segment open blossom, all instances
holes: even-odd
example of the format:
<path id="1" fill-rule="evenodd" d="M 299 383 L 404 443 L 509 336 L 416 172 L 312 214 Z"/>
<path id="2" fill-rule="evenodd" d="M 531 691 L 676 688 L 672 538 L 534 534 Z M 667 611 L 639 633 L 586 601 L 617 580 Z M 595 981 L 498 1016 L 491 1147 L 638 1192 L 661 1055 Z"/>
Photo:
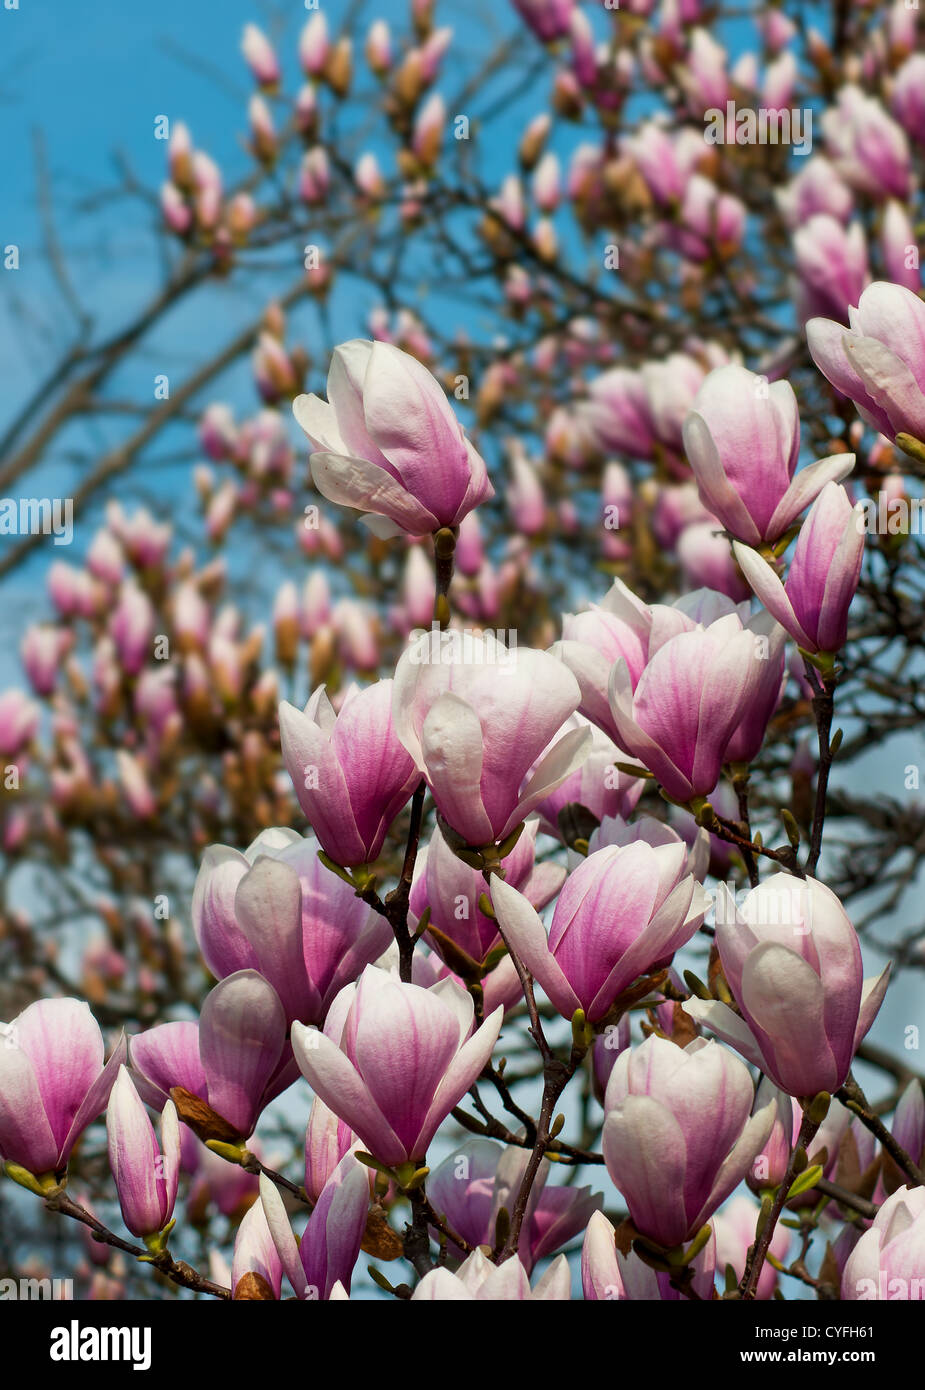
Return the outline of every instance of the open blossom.
<path id="1" fill-rule="evenodd" d="M 495 1045 L 504 1013 L 499 1006 L 473 1033 L 474 1009 L 471 997 L 458 985 L 446 979 L 428 989 L 402 982 L 384 970 L 368 965 L 356 984 L 347 985 L 334 1002 L 322 1032 L 296 1023 L 292 1029 L 292 1044 L 300 1069 L 318 1097 L 353 1129 L 370 1153 L 389 1165 L 422 1160 L 437 1129 L 479 1075 Z"/>
<path id="2" fill-rule="evenodd" d="M 177 1194 L 180 1157 L 180 1132 L 175 1106 L 168 1101 L 162 1113 L 160 1146 L 143 1103 L 125 1066 L 121 1064 L 109 1101 L 106 1120 L 110 1163 L 126 1227 L 136 1236 L 147 1237 L 160 1233 L 171 1219 Z"/>
<path id="3" fill-rule="evenodd" d="M 818 368 L 838 391 L 851 398 L 865 423 L 895 442 L 898 434 L 904 433 L 925 441 L 925 304 L 906 286 L 877 281 L 865 289 L 850 312 L 850 328 L 824 318 L 812 318 L 806 326 L 809 350 Z"/>
<path id="4" fill-rule="evenodd" d="M 734 550 L 742 572 L 769 613 L 808 652 L 838 652 L 847 639 L 848 612 L 858 584 L 864 551 L 863 510 L 860 502 L 853 507 L 843 486 L 829 481 L 815 501 L 801 529 L 785 583 L 757 552 L 735 541 Z"/>
<path id="5" fill-rule="evenodd" d="M 734 537 L 751 545 L 776 542 L 830 480 L 840 481 L 853 467 L 854 455 L 839 454 L 815 463 L 795 474 L 801 442 L 797 401 L 790 383 L 778 381 L 771 384 L 735 363 L 712 370 L 701 387 L 683 427 L 685 448 L 696 478 L 702 500 Z"/>
<path id="6" fill-rule="evenodd" d="M 580 690 L 574 676 L 552 655 L 525 647 L 506 648 L 491 635 L 462 634 L 452 631 L 424 633 L 402 653 L 395 674 L 393 713 L 397 733 L 430 786 L 442 819 L 467 844 L 480 847 L 504 839 L 583 761 L 591 746 L 588 729 L 576 729 L 562 737 L 538 764 L 526 785 L 522 785 L 531 765 L 579 704 Z"/>
<path id="7" fill-rule="evenodd" d="M 847 1301 L 868 1300 L 884 1301 L 922 1299 L 925 1294 L 925 1188 L 904 1186 L 897 1189 L 881 1206 L 871 1227 L 865 1231 L 847 1259 L 842 1276 L 841 1297 Z"/>
<path id="8" fill-rule="evenodd" d="M 528 1150 L 509 1145 L 504 1147 L 489 1139 L 475 1137 L 467 1140 L 441 1163 L 428 1177 L 427 1194 L 435 1210 L 446 1215 L 449 1226 L 473 1246 L 494 1246 L 497 1218 L 502 1205 L 509 1210 L 516 1199 L 530 1155 Z M 602 1202 L 601 1194 L 592 1194 L 591 1188 L 548 1184 L 552 1165 L 544 1159 L 530 1193 L 517 1254 L 529 1276 L 540 1259 L 548 1256 L 579 1234 Z"/>
<path id="9" fill-rule="evenodd" d="M 844 1082 L 859 1044 L 871 1026 L 883 1000 L 889 976 L 889 965 L 878 978 L 864 979 L 860 946 L 853 926 L 835 894 L 818 880 L 778 873 L 750 891 L 738 909 L 721 884 L 715 936 L 723 971 L 742 1016 L 718 1001 L 687 1000 L 684 1010 L 756 1064 L 783 1090 L 796 1097 L 812 1097 L 822 1090 L 833 1094 Z"/>
<path id="10" fill-rule="evenodd" d="M 640 1233 L 671 1249 L 694 1236 L 744 1177 L 771 1131 L 776 1106 L 771 1101 L 753 1116 L 754 1087 L 746 1066 L 733 1054 L 715 1043 L 698 1038 L 683 1049 L 654 1033 L 640 1046 L 619 1054 L 606 1089 L 603 1150 L 608 1172 L 626 1201 L 633 1224 Z"/>
<path id="11" fill-rule="evenodd" d="M 610 846 L 589 854 L 570 875 L 558 897 L 548 937 L 536 910 L 515 888 L 499 878 L 492 879 L 491 896 L 505 939 L 540 984 L 559 1012 L 570 1019 L 579 1007 L 592 1023 L 605 1017 L 620 994 L 639 976 L 669 961 L 674 952 L 691 939 L 701 923 L 709 900 L 687 869 L 687 849 L 681 842 L 654 847 L 640 840 L 624 847 Z"/>
<path id="12" fill-rule="evenodd" d="M 127 1050 L 124 1038 L 120 1038 L 105 1066 L 103 1036 L 86 1003 L 73 999 L 50 999 L 33 1002 L 11 1022 L 0 1026 L 3 1037 L 0 1047 L 0 1156 L 39 1177 L 60 1174 L 66 1169 L 70 1152 L 84 1130 L 104 1109 Z"/>
<path id="13" fill-rule="evenodd" d="M 494 494 L 483 460 L 469 442 L 438 382 L 417 359 L 390 344 L 353 340 L 335 348 L 328 376 L 328 402 L 313 395 L 298 396 L 293 405 L 294 415 L 312 444 L 311 470 L 314 483 L 327 499 L 365 511 L 364 521 L 379 535 L 422 534 L 458 524 L 467 513 Z"/>
<path id="14" fill-rule="evenodd" d="M 243 853 L 226 846 L 212 846 L 206 851 L 193 893 L 192 918 L 196 938 L 209 969 L 220 980 L 238 971 L 257 970 L 273 987 L 290 1021 L 321 1023 L 335 996 L 366 964 L 378 958 L 392 937 L 388 922 L 357 897 L 353 889 L 324 866 L 318 858 L 316 842 L 281 828 L 264 831 Z"/>
<path id="15" fill-rule="evenodd" d="M 282 756 L 302 808 L 324 850 L 339 864 L 353 867 L 377 859 L 390 826 L 412 794 L 420 775 L 411 757 L 397 736 L 392 711 L 393 681 L 383 680 L 362 691 L 351 685 L 336 715 L 324 688 L 316 690 L 303 711 L 284 701 L 279 710 Z"/>
<path id="16" fill-rule="evenodd" d="M 433 1269 L 423 1277 L 412 1295 L 412 1300 L 429 1301 L 566 1301 L 570 1299 L 570 1271 L 565 1255 L 558 1256 L 532 1289 L 526 1269 L 517 1255 L 496 1266 L 477 1248 L 454 1274 L 444 1268 Z"/>
<path id="17" fill-rule="evenodd" d="M 183 1021 L 160 1024 L 131 1038 L 131 1061 L 134 1083 L 145 1102 L 160 1110 L 167 1104 L 172 1088 L 179 1087 L 203 1101 L 226 1123 L 234 1134 L 245 1140 L 253 1131 L 261 1111 L 298 1077 L 286 1039 L 286 1015 L 273 987 L 254 970 L 243 969 L 221 981 L 206 997 L 198 1023 Z M 219 1137 L 230 1139 L 232 1135 L 224 1132 Z"/>
<path id="18" fill-rule="evenodd" d="M 610 706 L 618 742 L 656 776 L 668 795 L 682 803 L 713 792 L 732 738 L 755 699 L 767 671 L 767 652 L 756 643 L 756 636 L 764 636 L 751 624 L 746 628 L 737 613 L 727 614 L 706 626 L 680 632 L 665 642 L 648 661 L 635 687 L 625 658 L 615 662 L 610 678 Z"/>

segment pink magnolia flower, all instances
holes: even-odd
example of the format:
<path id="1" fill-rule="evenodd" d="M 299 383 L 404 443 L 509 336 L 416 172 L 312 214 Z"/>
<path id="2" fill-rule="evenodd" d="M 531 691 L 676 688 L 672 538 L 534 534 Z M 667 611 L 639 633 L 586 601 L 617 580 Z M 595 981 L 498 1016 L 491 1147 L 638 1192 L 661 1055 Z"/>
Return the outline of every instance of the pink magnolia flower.
<path id="1" fill-rule="evenodd" d="M 677 225 L 668 223 L 665 228 L 666 241 L 683 256 L 697 262 L 706 261 L 716 250 L 721 255 L 727 255 L 741 244 L 745 230 L 746 206 L 737 196 L 721 191 L 711 179 L 695 172 L 687 181 Z"/>
<path id="2" fill-rule="evenodd" d="M 125 1065 L 121 1065 L 109 1099 L 106 1119 L 110 1167 L 114 1178 L 125 1225 L 135 1236 L 154 1237 L 170 1222 L 177 1194 L 180 1158 L 180 1133 L 176 1110 L 172 1102 L 168 1101 L 161 1115 L 161 1141 L 159 1146 L 153 1126 Z"/>
<path id="3" fill-rule="evenodd" d="M 837 652 L 846 642 L 848 613 L 859 579 L 864 549 L 863 506 L 859 503 L 852 507 L 844 487 L 829 481 L 814 503 L 801 529 L 785 584 L 759 553 L 735 541 L 734 549 L 740 568 L 763 605 L 800 646 L 808 652 Z"/>
<path id="4" fill-rule="evenodd" d="M 390 68 L 392 61 L 392 42 L 390 30 L 388 25 L 383 19 L 377 19 L 371 25 L 368 31 L 365 48 L 365 55 L 371 71 L 378 76 L 385 74 Z"/>
<path id="5" fill-rule="evenodd" d="M 483 962 L 493 948 L 500 944 L 497 922 L 483 913 L 477 904 L 487 888 L 480 871 L 469 867 L 451 850 L 438 829 L 433 835 L 426 850 L 418 854 L 409 906 L 412 919 L 416 922 L 430 908 L 430 924 L 479 964 Z M 531 819 L 504 863 L 506 881 L 522 893 L 538 911 L 546 906 L 558 892 L 567 875 L 564 867 L 550 863 L 534 864 L 538 821 Z M 440 940 L 429 936 L 428 941 L 440 953 Z"/>
<path id="6" fill-rule="evenodd" d="M 569 1019 L 580 1007 L 592 1023 L 605 1017 L 618 996 L 638 977 L 663 964 L 696 933 L 709 901 L 687 868 L 687 850 L 682 843 L 653 846 L 640 841 L 624 847 L 611 846 L 589 854 L 569 876 L 558 898 L 548 938 L 537 911 L 513 886 L 496 877 L 492 879 L 491 896 L 505 940 L 540 984 L 559 1012 Z"/>
<path id="7" fill-rule="evenodd" d="M 422 534 L 458 524 L 475 506 L 494 495 L 483 460 L 467 439 L 438 382 L 417 359 L 389 344 L 352 340 L 335 348 L 328 377 L 328 403 L 313 395 L 298 396 L 293 403 L 294 415 L 312 444 L 311 475 L 320 492 L 330 500 L 366 511 L 363 519 L 378 535 Z"/>
<path id="8" fill-rule="evenodd" d="M 638 168 L 654 198 L 664 206 L 681 203 L 687 181 L 698 161 L 704 158 L 703 135 L 687 126 L 676 132 L 667 129 L 652 119 L 642 124 L 625 142 L 625 148 Z"/>
<path id="9" fill-rule="evenodd" d="M 772 1102 L 753 1116 L 754 1087 L 746 1066 L 733 1054 L 713 1042 L 698 1038 L 683 1049 L 653 1033 L 641 1046 L 619 1054 L 606 1088 L 603 1151 L 608 1172 L 626 1201 L 633 1224 L 640 1233 L 671 1249 L 694 1236 L 743 1178 L 772 1130 L 775 1108 Z"/>
<path id="10" fill-rule="evenodd" d="M 473 1034 L 474 1007 L 471 997 L 453 981 L 442 981 L 428 989 L 401 982 L 388 972 L 367 965 L 356 984 L 347 985 L 334 1002 L 322 1032 L 297 1023 L 292 1026 L 292 1043 L 299 1067 L 315 1093 L 353 1130 L 376 1159 L 391 1165 L 423 1160 L 437 1128 L 480 1074 L 495 1045 L 504 1013 L 499 1006 Z"/>
<path id="11" fill-rule="evenodd" d="M 842 479 L 853 467 L 854 455 L 840 454 L 819 461 L 795 474 L 800 446 L 800 428 L 796 396 L 787 381 L 771 383 L 734 363 L 712 370 L 701 387 L 683 427 L 685 448 L 698 484 L 702 500 L 733 536 L 751 545 L 776 542 L 829 481 Z"/>
<path id="12" fill-rule="evenodd" d="M 885 995 L 890 966 L 877 979 L 864 980 L 861 952 L 856 932 L 834 892 L 813 878 L 802 880 L 782 873 L 774 875 L 749 892 L 739 909 L 721 884 L 715 937 L 725 975 L 742 1017 L 718 1001 L 687 1000 L 684 1010 L 760 1067 L 783 1090 L 796 1097 L 812 1097 L 824 1090 L 834 1094 L 845 1080 L 859 1044 L 871 1026 Z"/>
<path id="13" fill-rule="evenodd" d="M 5 1160 L 39 1176 L 61 1174 L 66 1169 L 69 1155 L 82 1132 L 104 1109 L 127 1048 L 121 1036 L 104 1067 L 104 1040 L 87 1004 L 74 999 L 49 999 L 33 1002 L 10 1023 L 0 1026 L 4 1036 L 0 1051 L 0 1153 Z"/>
<path id="14" fill-rule="evenodd" d="M 155 614 L 150 599 L 133 581 L 127 581 L 123 586 L 109 622 L 109 632 L 114 642 L 120 663 L 128 675 L 136 675 L 141 669 L 149 653 L 151 641 L 154 634 Z"/>
<path id="15" fill-rule="evenodd" d="M 514 528 L 526 537 L 536 535 L 544 529 L 546 522 L 546 505 L 543 487 L 536 471 L 530 463 L 522 449 L 514 448 L 511 457 L 511 477 L 506 493 L 506 499 Z"/>
<path id="16" fill-rule="evenodd" d="M 822 114 L 822 126 L 828 150 L 836 166 L 850 184 L 874 197 L 894 196 L 904 198 L 908 195 L 910 186 L 910 152 L 905 132 L 887 113 L 876 98 L 867 95 L 857 85 L 849 84 L 839 90 L 835 103 Z"/>
<path id="17" fill-rule="evenodd" d="M 755 698 L 767 671 L 767 649 L 755 639 L 770 640 L 752 624 L 746 628 L 734 611 L 705 626 L 679 632 L 661 645 L 649 659 L 635 687 L 625 658 L 615 662 L 609 679 L 610 708 L 618 742 L 655 775 L 669 796 L 682 803 L 711 793 L 716 786 L 729 743 Z"/>
<path id="18" fill-rule="evenodd" d="M 308 19 L 300 35 L 298 47 L 299 60 L 306 76 L 317 77 L 323 73 L 330 51 L 330 47 L 327 18 L 323 11 L 319 10 Z"/>
<path id="19" fill-rule="evenodd" d="M 528 770 L 578 704 L 581 692 L 573 675 L 554 656 L 525 647 L 504 648 L 490 633 L 473 635 L 451 631 L 425 633 L 405 649 L 396 669 L 393 697 L 393 716 L 397 733 L 431 788 L 442 820 L 468 844 L 481 847 L 503 839 L 586 758 L 591 742 L 588 729 L 576 729 L 562 737 L 536 767 L 528 783 L 520 790 Z"/>
<path id="20" fill-rule="evenodd" d="M 256 80 L 263 86 L 270 88 L 275 87 L 280 79 L 281 73 L 278 59 L 272 45 L 263 32 L 254 23 L 247 23 L 244 28 L 241 45 L 241 51 Z"/>
<path id="21" fill-rule="evenodd" d="M 866 1300 L 904 1300 L 921 1299 L 925 1290 L 925 1188 L 899 1187 L 881 1206 L 871 1227 L 863 1234 L 846 1261 L 842 1278 L 841 1297 L 847 1301 Z"/>
<path id="22" fill-rule="evenodd" d="M 135 1084 L 144 1102 L 160 1110 L 167 1104 L 172 1087 L 180 1087 L 203 1100 L 245 1140 L 252 1132 L 262 1110 L 298 1077 L 286 1039 L 286 1015 L 273 987 L 254 970 L 244 969 L 226 977 L 206 997 L 198 1023 L 184 1021 L 163 1023 L 131 1038 L 131 1063 Z"/>
<path id="23" fill-rule="evenodd" d="M 682 1301 L 685 1296 L 679 1289 L 672 1287 L 670 1275 L 656 1271 L 633 1252 L 625 1256 L 616 1248 L 614 1227 L 603 1212 L 593 1212 L 588 1224 L 582 1250 L 581 1268 L 584 1299 L 591 1301 Z M 716 1243 L 713 1234 L 692 1262 L 695 1272 L 691 1287 L 698 1297 L 708 1300 L 712 1298 L 716 1259 Z"/>
<path id="24" fill-rule="evenodd" d="M 822 212 L 845 224 L 852 213 L 854 202 L 852 193 L 829 160 L 822 155 L 813 155 L 794 178 L 783 188 L 776 191 L 775 200 L 789 227 L 796 229 L 814 215 Z"/>
<path id="25" fill-rule="evenodd" d="M 20 653 L 24 669 L 35 693 L 42 696 L 50 695 L 55 689 L 63 659 L 73 644 L 73 632 L 45 624 L 28 626 L 20 643 Z"/>
<path id="26" fill-rule="evenodd" d="M 811 216 L 794 234 L 793 243 L 797 274 L 796 299 L 801 322 L 819 315 L 830 315 L 843 323 L 848 322 L 851 305 L 857 301 L 869 279 L 867 249 L 863 227 L 857 220 L 846 229 L 840 221 L 824 212 Z"/>
<path id="27" fill-rule="evenodd" d="M 470 1138 L 445 1159 L 428 1177 L 427 1194 L 435 1210 L 447 1216 L 449 1226 L 472 1246 L 494 1246 L 497 1216 L 502 1206 L 510 1210 L 516 1200 L 529 1157 L 529 1150 L 502 1146 L 487 1138 Z M 601 1194 L 592 1194 L 591 1187 L 553 1186 L 547 1184 L 552 1165 L 544 1159 L 531 1190 L 517 1254 L 529 1276 L 539 1260 L 555 1252 L 585 1228 L 589 1218 L 601 1205 Z"/>
<path id="28" fill-rule="evenodd" d="M 366 1226 L 370 1194 L 368 1172 L 349 1152 L 338 1163 L 318 1197 L 299 1242 L 292 1231 L 283 1201 L 275 1184 L 263 1173 L 260 1178 L 260 1199 L 269 1232 L 276 1249 L 281 1266 L 299 1299 L 330 1301 L 336 1283 L 349 1295 L 352 1273 L 358 1257 Z"/>
<path id="29" fill-rule="evenodd" d="M 815 364 L 837 390 L 850 397 L 865 422 L 894 442 L 900 432 L 925 441 L 925 304 L 907 287 L 880 281 L 867 286 L 850 312 L 851 328 L 817 317 L 807 324 L 808 345 Z"/>
<path id="30" fill-rule="evenodd" d="M 496 1266 L 479 1250 L 475 1250 L 464 1262 L 455 1274 L 444 1268 L 434 1269 L 423 1277 L 412 1295 L 412 1300 L 431 1301 L 566 1301 L 570 1299 L 570 1272 L 565 1255 L 557 1256 L 532 1290 L 526 1269 L 516 1255 Z"/>
<path id="31" fill-rule="evenodd" d="M 20 690 L 16 688 L 10 688 L 0 693 L 0 755 L 6 756 L 19 753 L 32 739 L 37 731 L 39 720 L 39 707 Z"/>
<path id="32" fill-rule="evenodd" d="M 264 831 L 243 854 L 226 846 L 212 846 L 205 853 L 193 893 L 192 918 L 197 941 L 210 970 L 219 980 L 241 971 L 257 970 L 272 985 L 289 1021 L 322 1022 L 335 996 L 365 966 L 384 951 L 392 937 L 388 922 L 357 897 L 353 889 L 319 862 L 316 843 L 284 828 Z"/>
<path id="33" fill-rule="evenodd" d="M 323 686 L 316 690 L 303 711 L 284 701 L 279 707 L 280 731 L 283 759 L 301 807 L 326 853 L 343 866 L 357 866 L 377 859 L 390 826 L 408 800 L 421 777 L 411 757 L 399 740 L 392 712 L 393 680 L 382 680 L 362 691 L 351 685 L 336 716 Z"/>
<path id="34" fill-rule="evenodd" d="M 624 659 L 635 686 L 646 665 L 652 621 L 651 610 L 618 579 L 599 604 L 592 604 L 586 612 L 563 615 L 562 638 L 550 650 L 568 669 L 578 682 L 581 698 L 578 711 L 617 743 L 616 727 L 610 711 L 608 693 L 610 673 L 616 661 Z"/>
<path id="35" fill-rule="evenodd" d="M 703 828 L 697 827 L 691 843 L 666 824 L 649 815 L 642 815 L 629 824 L 617 817 L 606 817 L 592 834 L 589 841 L 590 852 L 611 846 L 624 846 L 641 841 L 655 848 L 667 845 L 684 845 L 688 852 L 687 869 L 698 881 L 702 881 L 707 873 L 709 862 L 709 834 Z"/>

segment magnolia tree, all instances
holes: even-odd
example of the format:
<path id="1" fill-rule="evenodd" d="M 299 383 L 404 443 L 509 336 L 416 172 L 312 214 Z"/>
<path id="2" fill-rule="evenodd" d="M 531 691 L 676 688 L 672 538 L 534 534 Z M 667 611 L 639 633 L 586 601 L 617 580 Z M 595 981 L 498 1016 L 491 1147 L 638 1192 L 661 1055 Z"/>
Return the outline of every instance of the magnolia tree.
<path id="1" fill-rule="evenodd" d="M 0 1130 L 5 1274 L 70 1275 L 80 1296 L 164 1298 L 183 1290 L 220 1299 L 909 1299 L 925 1297 L 925 1105 L 918 1059 L 924 937 L 917 905 L 925 818 L 908 738 L 923 717 L 923 554 L 918 480 L 925 476 L 925 315 L 919 266 L 925 145 L 925 57 L 916 4 L 789 5 L 730 11 L 691 0 L 518 0 L 492 30 L 418 0 L 390 23 L 314 5 L 301 31 L 246 29 L 239 44 L 253 83 L 242 168 L 222 170 L 176 113 L 155 120 L 167 157 L 159 194 L 125 170 L 119 198 L 155 214 L 165 280 L 125 324 L 101 334 L 77 301 L 52 232 L 45 250 L 76 330 L 52 372 L 7 424 L 1 469 L 6 584 L 37 549 L 46 557 L 47 605 L 20 638 L 25 681 L 0 695 L 3 854 Z M 213 334 L 187 378 L 167 360 L 152 402 L 123 394 L 153 333 L 184 307 Z M 181 501 L 142 505 L 147 465 L 182 431 L 193 478 Z M 68 498 L 24 498 L 43 462 L 70 458 L 77 468 Z M 239 323 L 239 283 L 267 301 L 257 317 Z M 223 374 L 250 353 L 253 391 L 234 385 Z"/>

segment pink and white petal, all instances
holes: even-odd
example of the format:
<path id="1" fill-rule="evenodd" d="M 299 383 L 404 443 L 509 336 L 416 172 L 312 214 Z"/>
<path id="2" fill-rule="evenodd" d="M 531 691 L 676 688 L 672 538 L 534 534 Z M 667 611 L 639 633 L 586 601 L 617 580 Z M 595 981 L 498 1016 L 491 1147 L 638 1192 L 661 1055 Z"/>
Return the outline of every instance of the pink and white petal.
<path id="1" fill-rule="evenodd" d="M 64 1157 L 68 1154 L 82 1131 L 105 1109 L 120 1066 L 127 1062 L 127 1044 L 124 1034 L 121 1034 L 106 1065 L 95 1079 L 81 1102 L 68 1132 L 63 1148 Z"/>
<path id="2" fill-rule="evenodd" d="M 297 1297 L 303 1298 L 306 1291 L 306 1279 L 299 1255 L 297 1240 L 293 1232 L 281 1197 L 274 1183 L 265 1174 L 261 1174 L 259 1180 L 260 1199 L 264 1212 L 268 1229 L 283 1269 Z"/>
<path id="3" fill-rule="evenodd" d="M 100 1029 L 87 1003 L 73 999 L 37 1000 L 25 1009 L 11 1025 L 13 1042 L 30 1058 L 46 1115 L 59 1145 L 63 1145 L 81 1101 L 103 1068 L 104 1046 Z"/>
<path id="4" fill-rule="evenodd" d="M 864 337 L 849 342 L 846 346 L 858 374 L 861 378 L 869 395 L 882 404 L 890 420 L 894 433 L 902 431 L 921 439 L 925 438 L 925 395 L 916 377 L 905 361 L 876 339 Z"/>
<path id="5" fill-rule="evenodd" d="M 747 1061 L 763 1070 L 766 1065 L 756 1038 L 746 1023 L 728 1006 L 716 1000 L 706 1001 L 692 998 L 682 1002 L 682 1009 L 697 1023 L 733 1048 Z"/>
<path id="6" fill-rule="evenodd" d="M 389 518 L 407 532 L 414 535 L 428 533 L 438 529 L 439 524 L 433 514 L 408 492 L 402 483 L 374 463 L 346 455 L 319 452 L 311 455 L 310 465 L 313 482 L 327 500 L 364 512 L 376 511 Z"/>
<path id="7" fill-rule="evenodd" d="M 878 977 L 871 977 L 864 980 L 858 1022 L 854 1038 L 855 1052 L 872 1025 L 884 999 L 892 967 L 889 963 Z"/>
<path id="8" fill-rule="evenodd" d="M 523 789 L 518 803 L 498 838 L 504 838 L 543 800 L 569 776 L 583 765 L 591 751 L 593 740 L 592 731 L 586 727 L 572 730 L 565 734 L 540 761 L 529 781 Z"/>
<path id="9" fill-rule="evenodd" d="M 299 395 L 293 401 L 293 415 L 315 450 L 331 452 L 337 454 L 345 454 L 349 452 L 338 427 L 337 418 L 333 406 L 313 393 Z"/>
<path id="10" fill-rule="evenodd" d="M 796 473 L 789 487 L 775 509 L 767 529 L 769 537 L 775 539 L 781 536 L 805 508 L 814 500 L 828 481 L 839 482 L 851 472 L 855 463 L 855 454 L 837 454 L 814 462 Z"/>
<path id="11" fill-rule="evenodd" d="M 208 1103 L 246 1138 L 250 1134 L 261 1108 L 262 1093 L 276 1070 L 286 1041 L 286 1015 L 278 995 L 266 979 L 254 970 L 235 972 L 220 983 L 208 994 L 201 1010 L 199 1036 L 200 1053 L 208 1084 Z"/>
<path id="12" fill-rule="evenodd" d="M 683 434 L 685 449 L 695 475 L 701 498 L 705 506 L 719 518 L 725 527 L 742 540 L 753 544 L 763 539 L 746 506 L 728 480 L 715 443 L 707 423 L 699 413 L 691 412 L 684 421 Z"/>
<path id="13" fill-rule="evenodd" d="M 578 683 L 581 694 L 579 709 L 583 715 L 612 738 L 616 737 L 615 728 L 608 701 L 608 685 L 611 667 L 606 657 L 588 643 L 575 640 L 559 640 L 550 649 L 550 654 L 558 658 L 572 673 Z"/>
<path id="14" fill-rule="evenodd" d="M 533 1299 L 553 1301 L 568 1301 L 571 1297 L 571 1275 L 567 1259 L 564 1254 L 556 1257 L 543 1275 L 537 1282 L 532 1295 Z"/>
<path id="15" fill-rule="evenodd" d="M 634 699 L 629 671 L 624 660 L 620 659 L 615 663 L 610 676 L 609 695 L 611 710 L 616 728 L 616 738 L 619 745 L 625 749 L 667 787 L 671 785 L 677 789 L 670 794 L 675 795 L 683 790 L 681 784 L 688 783 L 688 779 L 661 747 L 636 721 L 633 714 Z M 677 799 L 685 799 L 678 795 Z"/>
<path id="16" fill-rule="evenodd" d="M 59 1159 L 59 1144 L 46 1115 L 33 1065 L 22 1048 L 17 1046 L 0 1046 L 0 1153 L 9 1160 L 21 1163 L 31 1171 L 38 1173 L 54 1171 Z"/>
<path id="17" fill-rule="evenodd" d="M 485 845 L 495 840 L 494 829 L 483 807 L 481 789 L 483 758 L 483 734 L 478 715 L 467 702 L 448 691 L 436 699 L 426 715 L 421 730 L 421 750 L 427 778 L 439 810 L 448 824 L 472 845 Z"/>
<path id="18" fill-rule="evenodd" d="M 510 948 L 540 984 L 553 1004 L 565 1017 L 570 1018 L 581 1005 L 578 997 L 549 949 L 546 930 L 538 914 L 525 896 L 496 876 L 491 884 L 491 899 L 505 940 Z"/>
<path id="19" fill-rule="evenodd" d="M 778 576 L 771 567 L 756 551 L 738 542 L 733 542 L 733 551 L 743 575 L 757 597 L 767 610 L 804 649 L 812 650 L 814 645 L 797 620 L 792 605 Z"/>
<path id="20" fill-rule="evenodd" d="M 738 1140 L 719 1168 L 708 1199 L 694 1223 L 699 1226 L 705 1223 L 716 1209 L 743 1179 L 769 1138 L 777 1112 L 776 1100 L 772 1099 L 764 1107 L 749 1118 Z"/>
<path id="21" fill-rule="evenodd" d="M 419 1151 L 413 1156 L 422 1158 L 439 1125 L 466 1093 L 480 1074 L 491 1056 L 503 1023 L 504 1009 L 499 1005 L 459 1050 L 453 1059 L 438 1088 L 415 1147 Z"/>
<path id="22" fill-rule="evenodd" d="M 301 1072 L 313 1090 L 332 1111 L 359 1136 L 363 1144 L 386 1163 L 403 1162 L 407 1156 L 403 1146 L 373 1100 L 355 1067 L 330 1038 L 316 1029 L 310 1029 L 299 1023 L 294 1023 L 291 1032 L 292 1047 Z"/>

